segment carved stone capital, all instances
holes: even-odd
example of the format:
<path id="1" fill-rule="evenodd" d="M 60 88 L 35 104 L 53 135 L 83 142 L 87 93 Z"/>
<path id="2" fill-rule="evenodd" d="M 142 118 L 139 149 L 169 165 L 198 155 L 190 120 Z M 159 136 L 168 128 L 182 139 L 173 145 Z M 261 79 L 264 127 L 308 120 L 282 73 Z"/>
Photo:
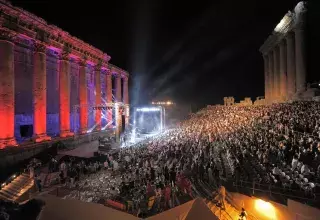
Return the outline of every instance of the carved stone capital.
<path id="1" fill-rule="evenodd" d="M 110 75 L 111 77 L 112 73 L 111 70 L 112 69 L 108 68 L 106 70 L 106 75 Z"/>
<path id="2" fill-rule="evenodd" d="M 69 51 L 63 50 L 59 56 L 59 60 L 69 61 L 70 57 L 69 58 L 70 52 Z"/>
<path id="3" fill-rule="evenodd" d="M 35 42 L 34 45 L 34 52 L 45 53 L 46 53 L 46 49 L 47 47 L 44 43 L 40 42 Z"/>
<path id="4" fill-rule="evenodd" d="M 128 76 L 124 75 L 123 74 L 123 78 L 124 82 L 128 82 Z"/>
<path id="5" fill-rule="evenodd" d="M 0 40 L 4 40 L 12 42 L 14 42 L 15 39 L 17 35 L 16 33 L 6 28 L 0 27 Z"/>
<path id="6" fill-rule="evenodd" d="M 87 59 L 80 59 L 76 62 L 78 62 L 79 66 L 85 67 L 87 64 Z"/>
<path id="7" fill-rule="evenodd" d="M 94 71 L 98 72 L 101 71 L 101 65 L 98 64 L 94 66 Z"/>

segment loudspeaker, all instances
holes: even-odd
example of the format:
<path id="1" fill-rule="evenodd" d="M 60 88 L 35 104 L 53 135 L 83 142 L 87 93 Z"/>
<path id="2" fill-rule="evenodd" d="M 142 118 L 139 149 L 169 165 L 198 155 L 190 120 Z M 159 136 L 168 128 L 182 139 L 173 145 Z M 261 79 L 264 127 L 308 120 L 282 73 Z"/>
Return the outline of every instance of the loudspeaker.
<path id="1" fill-rule="evenodd" d="M 24 138 L 31 137 L 33 136 L 33 126 L 32 124 L 30 125 L 20 125 L 20 133 L 21 137 L 26 137 Z"/>

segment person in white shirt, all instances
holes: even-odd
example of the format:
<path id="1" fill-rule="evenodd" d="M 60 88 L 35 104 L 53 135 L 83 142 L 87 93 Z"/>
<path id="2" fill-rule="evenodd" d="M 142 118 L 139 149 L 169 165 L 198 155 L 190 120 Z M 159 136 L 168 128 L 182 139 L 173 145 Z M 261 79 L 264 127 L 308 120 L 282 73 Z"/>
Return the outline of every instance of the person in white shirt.
<path id="1" fill-rule="evenodd" d="M 278 175 L 276 176 L 280 175 L 280 168 L 279 170 L 278 166 L 276 166 L 274 167 L 272 173 L 273 171 L 273 175 Z"/>
<path id="2" fill-rule="evenodd" d="M 298 164 L 298 160 L 297 156 L 294 156 L 292 160 L 292 170 L 295 170 L 296 169 Z"/>
<path id="3" fill-rule="evenodd" d="M 310 171 L 310 170 L 306 164 L 303 164 L 301 168 L 301 174 L 304 175 L 309 175 Z"/>
<path id="4" fill-rule="evenodd" d="M 114 160 L 113 163 L 113 170 L 116 171 L 117 171 L 119 167 L 118 162 Z"/>

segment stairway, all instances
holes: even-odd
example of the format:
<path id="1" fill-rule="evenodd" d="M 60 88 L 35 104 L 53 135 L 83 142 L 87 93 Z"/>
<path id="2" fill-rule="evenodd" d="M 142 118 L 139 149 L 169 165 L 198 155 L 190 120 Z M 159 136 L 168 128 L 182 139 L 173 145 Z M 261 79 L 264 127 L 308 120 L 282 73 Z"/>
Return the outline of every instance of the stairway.
<path id="1" fill-rule="evenodd" d="M 220 208 L 215 205 L 217 204 L 210 200 L 207 200 L 205 201 L 210 210 L 221 220 L 238 220 L 240 212 L 230 204 L 226 201 L 225 200 L 224 206 L 225 204 L 225 209 L 220 211 Z M 214 200 L 217 201 L 217 199 Z"/>
<path id="2" fill-rule="evenodd" d="M 3 187 L 0 191 L 0 199 L 8 201 L 17 201 L 18 198 L 23 194 L 29 190 L 34 184 L 34 183 L 33 179 L 30 179 L 29 175 L 25 173 L 23 173 L 17 177 L 11 182 L 7 185 Z"/>

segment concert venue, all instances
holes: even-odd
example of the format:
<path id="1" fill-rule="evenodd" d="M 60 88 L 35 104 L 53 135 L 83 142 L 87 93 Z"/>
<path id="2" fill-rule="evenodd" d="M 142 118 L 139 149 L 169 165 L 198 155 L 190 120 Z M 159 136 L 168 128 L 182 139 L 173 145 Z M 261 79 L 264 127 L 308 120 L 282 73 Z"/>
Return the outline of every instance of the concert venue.
<path id="1" fill-rule="evenodd" d="M 100 1 L 74 4 L 56 1 L 0 1 L 0 219 L 61 220 L 113 219 L 188 220 L 265 220 L 320 219 L 320 81 L 316 55 L 320 48 L 319 13 L 320 5 L 314 1 L 285 0 L 281 1 L 222 1 L 176 2 L 156 1 L 106 1 L 106 7 Z"/>

